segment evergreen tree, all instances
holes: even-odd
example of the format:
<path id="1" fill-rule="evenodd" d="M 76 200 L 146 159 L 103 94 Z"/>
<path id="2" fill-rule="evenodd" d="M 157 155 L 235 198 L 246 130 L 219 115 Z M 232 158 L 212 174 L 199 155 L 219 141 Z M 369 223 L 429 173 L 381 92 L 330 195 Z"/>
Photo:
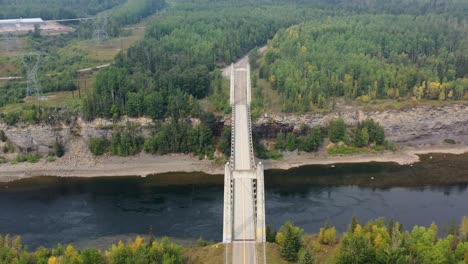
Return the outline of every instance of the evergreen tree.
<path id="1" fill-rule="evenodd" d="M 363 127 L 365 128 L 358 129 L 356 135 L 355 141 L 355 145 L 358 147 L 364 147 L 368 145 L 369 143 L 369 134 L 367 128 Z"/>
<path id="2" fill-rule="evenodd" d="M 359 223 L 357 218 L 356 215 L 353 215 L 351 223 L 347 231 L 349 233 L 353 233 L 356 227 Z"/>
<path id="3" fill-rule="evenodd" d="M 393 231 L 395 227 L 395 223 L 393 218 L 390 218 L 388 225 L 388 232 L 390 236 L 393 236 Z"/>
<path id="4" fill-rule="evenodd" d="M 287 134 L 286 139 L 286 147 L 288 151 L 292 151 L 296 149 L 297 149 L 297 140 L 293 133 L 291 132 Z"/>
<path id="5" fill-rule="evenodd" d="M 276 237 L 276 240 L 280 246 L 280 254 L 282 258 L 288 261 L 297 261 L 298 257 L 298 253 L 301 247 L 301 241 L 303 230 L 296 226 L 294 226 L 290 221 L 282 226 Z"/>
<path id="6" fill-rule="evenodd" d="M 346 134 L 346 125 L 343 119 L 341 118 L 331 122 L 329 126 L 329 136 L 330 140 L 334 143 L 336 143 L 343 140 L 345 138 Z"/>
<path id="7" fill-rule="evenodd" d="M 280 254 L 282 258 L 288 261 L 297 261 L 298 256 L 297 245 L 298 243 L 296 239 L 290 229 L 287 229 L 288 231 L 284 233 L 284 241 L 280 247 Z"/>
<path id="8" fill-rule="evenodd" d="M 285 136 L 281 131 L 279 134 L 278 132 L 275 142 L 275 149 L 280 150 L 285 150 L 286 148 L 286 141 Z"/>
<path id="9" fill-rule="evenodd" d="M 316 264 L 316 261 L 314 257 L 310 251 L 311 250 L 307 249 L 300 261 L 297 263 L 302 264 Z"/>

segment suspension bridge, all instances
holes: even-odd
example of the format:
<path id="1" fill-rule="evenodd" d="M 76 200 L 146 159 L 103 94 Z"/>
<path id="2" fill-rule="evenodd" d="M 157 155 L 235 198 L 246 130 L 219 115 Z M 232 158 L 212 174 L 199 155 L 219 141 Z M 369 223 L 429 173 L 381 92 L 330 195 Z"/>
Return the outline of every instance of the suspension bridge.
<path id="1" fill-rule="evenodd" d="M 253 152 L 252 132 L 250 106 L 251 100 L 250 66 L 247 57 L 230 67 L 230 102 L 232 109 L 231 159 L 225 166 L 224 199 L 224 214 L 223 241 L 226 245 L 226 263 L 241 264 L 250 264 L 259 263 L 258 259 L 263 259 L 265 263 L 265 251 L 263 246 L 263 256 L 258 256 L 257 245 L 264 244 L 266 239 L 265 230 L 264 174 L 264 169 L 261 163 L 256 164 Z"/>

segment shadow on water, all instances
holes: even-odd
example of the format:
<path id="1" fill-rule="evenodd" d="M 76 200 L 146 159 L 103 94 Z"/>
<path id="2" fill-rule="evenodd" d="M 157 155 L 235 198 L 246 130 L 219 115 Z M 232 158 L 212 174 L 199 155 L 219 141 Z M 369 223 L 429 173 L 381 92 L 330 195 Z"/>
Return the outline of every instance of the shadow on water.
<path id="1" fill-rule="evenodd" d="M 426 155 L 421 155 L 421 162 L 410 165 L 399 165 L 395 163 L 380 163 L 376 162 L 349 164 L 319 165 L 304 166 L 287 170 L 271 170 L 266 173 L 266 184 L 287 190 L 291 188 L 306 188 L 311 185 L 326 186 L 356 186 L 383 189 L 397 187 L 445 186 L 444 185 L 464 184 L 468 183 L 468 154 L 457 155 L 445 154 L 430 154 Z"/>
<path id="2" fill-rule="evenodd" d="M 151 228 L 157 236 L 169 236 L 184 239 L 194 239 L 202 237 L 219 241 L 222 235 L 223 176 L 200 173 L 168 173 L 145 177 L 110 177 L 80 178 L 36 177 L 0 184 L 0 233 L 19 234 L 32 249 L 40 245 L 52 246 L 59 242 L 67 243 L 111 237 L 120 237 L 127 234 L 147 234 Z M 354 213 L 363 221 L 378 217 L 393 217 L 408 227 L 415 225 L 428 225 L 433 221 L 443 226 L 453 219 L 460 220 L 462 215 L 468 215 L 468 155 L 459 155 L 424 155 L 421 162 L 412 166 L 387 163 L 343 164 L 306 166 L 285 171 L 275 170 L 267 171 L 265 175 L 267 224 L 276 228 L 288 220 L 292 220 L 309 232 L 315 232 L 329 219 L 341 231 L 345 230 Z"/>

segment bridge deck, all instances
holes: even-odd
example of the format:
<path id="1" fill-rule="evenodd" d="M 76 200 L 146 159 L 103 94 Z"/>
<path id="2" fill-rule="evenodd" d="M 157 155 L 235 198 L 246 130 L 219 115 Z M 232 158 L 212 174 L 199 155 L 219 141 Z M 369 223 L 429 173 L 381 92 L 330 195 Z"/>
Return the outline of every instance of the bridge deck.
<path id="1" fill-rule="evenodd" d="M 252 154 L 252 144 L 250 134 L 250 115 L 247 96 L 249 81 L 248 83 L 249 74 L 247 70 L 248 59 L 246 58 L 235 65 L 234 72 L 234 112 L 235 121 L 234 130 L 234 155 L 233 159 L 234 163 L 233 172 L 234 187 L 233 204 L 233 264 L 239 264 L 256 263 L 256 237 L 254 191 L 253 181 L 256 177 L 256 172 L 254 167 Z"/>
<path id="2" fill-rule="evenodd" d="M 235 136 L 234 145 L 235 149 L 234 154 L 234 170 L 247 170 L 252 169 L 251 163 L 250 148 L 250 139 L 247 113 L 248 115 L 247 105 L 243 104 L 235 105 Z"/>

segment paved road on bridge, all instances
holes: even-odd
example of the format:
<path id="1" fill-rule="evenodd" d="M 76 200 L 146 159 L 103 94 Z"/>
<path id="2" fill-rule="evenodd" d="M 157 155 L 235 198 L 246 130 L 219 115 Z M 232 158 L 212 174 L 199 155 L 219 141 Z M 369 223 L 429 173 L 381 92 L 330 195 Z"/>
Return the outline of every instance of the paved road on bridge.
<path id="1" fill-rule="evenodd" d="M 248 59 L 245 58 L 234 65 L 234 88 L 235 134 L 234 145 L 235 149 L 234 156 L 234 170 L 233 174 L 234 182 L 234 204 L 233 257 L 233 264 L 247 264 L 256 263 L 255 219 L 253 186 L 253 182 L 252 178 L 256 176 L 252 162 L 251 140 L 250 136 L 248 102 L 247 101 L 247 81 L 248 75 L 247 71 Z"/>

